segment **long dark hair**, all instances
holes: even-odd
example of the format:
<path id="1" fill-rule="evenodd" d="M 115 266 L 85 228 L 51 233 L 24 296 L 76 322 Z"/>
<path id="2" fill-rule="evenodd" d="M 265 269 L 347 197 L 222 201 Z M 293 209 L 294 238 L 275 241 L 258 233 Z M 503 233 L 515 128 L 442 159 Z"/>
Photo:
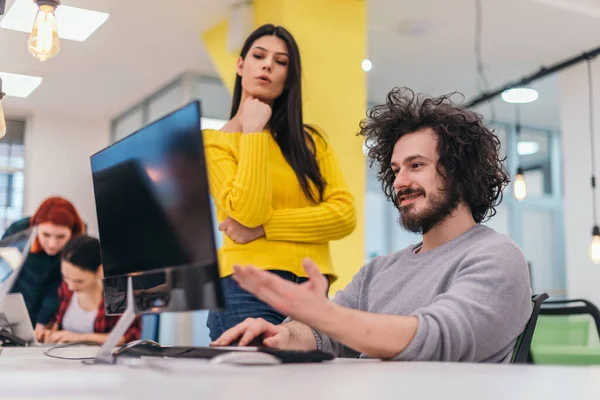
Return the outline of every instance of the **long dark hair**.
<path id="1" fill-rule="evenodd" d="M 61 254 L 61 259 L 68 262 L 81 269 L 89 272 L 96 273 L 102 263 L 100 243 L 98 239 L 85 235 L 80 235 L 75 237 L 66 245 Z"/>
<path id="2" fill-rule="evenodd" d="M 395 175 L 390 167 L 394 146 L 402 136 L 430 127 L 437 135 L 438 139 L 437 149 L 439 157 L 437 169 L 445 181 L 446 190 L 455 191 L 470 208 L 475 222 L 484 222 L 496 214 L 496 207 L 501 203 L 504 189 L 510 180 L 503 164 L 505 157 L 501 156 L 500 149 L 501 144 L 497 135 L 483 123 L 481 115 L 453 103 L 450 99 L 454 93 L 433 97 L 418 95 L 408 88 L 395 88 L 388 94 L 386 103 L 374 107 L 368 111 L 367 116 L 360 124 L 360 135 L 365 136 L 371 165 L 375 162 L 378 166 L 378 177 L 381 182 L 386 197 L 398 207 L 394 185 Z"/>
<path id="3" fill-rule="evenodd" d="M 283 93 L 274 101 L 270 123 L 270 129 L 283 155 L 296 174 L 303 192 L 314 204 L 322 200 L 326 182 L 320 171 L 316 157 L 316 148 L 314 140 L 308 131 L 320 135 L 316 129 L 303 124 L 301 84 L 301 66 L 299 49 L 293 36 L 283 27 L 270 24 L 265 24 L 255 30 L 246 40 L 242 48 L 240 56 L 244 59 L 254 42 L 261 37 L 269 35 L 275 36 L 283 40 L 287 45 L 289 53 L 289 65 L 287 79 Z M 230 119 L 236 115 L 240 106 L 242 91 L 242 77 L 237 74 L 235 84 Z M 313 183 L 318 191 L 318 197 L 311 190 L 309 180 Z"/>

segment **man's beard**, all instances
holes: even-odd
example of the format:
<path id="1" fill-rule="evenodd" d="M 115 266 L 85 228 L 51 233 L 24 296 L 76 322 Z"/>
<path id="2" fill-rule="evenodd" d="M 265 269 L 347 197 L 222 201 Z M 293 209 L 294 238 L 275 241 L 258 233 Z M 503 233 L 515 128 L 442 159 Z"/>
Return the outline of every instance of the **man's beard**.
<path id="1" fill-rule="evenodd" d="M 442 222 L 458 207 L 460 200 L 460 196 L 457 189 L 450 189 L 438 194 L 429 196 L 426 208 L 419 212 L 411 210 L 417 206 L 413 203 L 406 206 L 398 206 L 400 213 L 399 224 L 406 230 L 415 233 L 425 234 L 438 224 Z M 425 191 L 421 189 L 409 189 L 397 193 L 396 200 L 403 196 L 413 194 L 421 194 L 425 197 Z"/>

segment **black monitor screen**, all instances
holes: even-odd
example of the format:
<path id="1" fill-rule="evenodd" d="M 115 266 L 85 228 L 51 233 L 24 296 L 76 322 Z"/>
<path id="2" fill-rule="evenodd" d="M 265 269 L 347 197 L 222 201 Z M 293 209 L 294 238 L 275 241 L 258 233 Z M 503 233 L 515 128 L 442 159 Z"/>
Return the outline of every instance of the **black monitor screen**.
<path id="1" fill-rule="evenodd" d="M 195 309 L 214 309 L 222 306 L 217 257 L 200 122 L 200 104 L 195 101 L 91 156 L 92 173 L 104 273 L 104 291 L 107 314 L 118 314 L 124 311 L 127 276 L 132 276 L 137 312 L 181 311 Z"/>

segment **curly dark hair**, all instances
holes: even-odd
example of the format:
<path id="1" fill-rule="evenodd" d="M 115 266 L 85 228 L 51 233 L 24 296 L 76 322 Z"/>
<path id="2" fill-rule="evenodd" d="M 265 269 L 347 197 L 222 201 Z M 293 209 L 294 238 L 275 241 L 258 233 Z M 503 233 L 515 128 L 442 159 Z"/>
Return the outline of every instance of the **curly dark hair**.
<path id="1" fill-rule="evenodd" d="M 456 92 L 436 97 L 421 94 L 417 95 L 409 88 L 394 88 L 388 95 L 385 104 L 375 106 L 367 112 L 367 118 L 361 121 L 359 134 L 365 137 L 370 164 L 377 163 L 378 167 L 377 175 L 386 197 L 397 206 L 395 189 L 393 185 L 395 177 L 390 165 L 394 146 L 402 136 L 430 127 L 439 136 L 437 149 L 439 157 L 437 168 L 445 183 L 445 187 L 456 191 L 462 201 L 469 206 L 476 223 L 484 222 L 496 214 L 496 207 L 501 203 L 504 189 L 511 180 L 503 165 L 505 158 L 501 157 L 499 152 L 501 144 L 496 134 L 482 122 L 482 116 L 470 110 L 453 104 L 451 98 Z"/>

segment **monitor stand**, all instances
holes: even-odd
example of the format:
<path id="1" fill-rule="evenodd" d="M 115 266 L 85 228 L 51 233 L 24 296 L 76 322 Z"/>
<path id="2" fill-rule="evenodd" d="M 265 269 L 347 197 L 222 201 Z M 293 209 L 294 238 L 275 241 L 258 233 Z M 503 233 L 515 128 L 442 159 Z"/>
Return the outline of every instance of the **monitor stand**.
<path id="1" fill-rule="evenodd" d="M 125 334 L 134 321 L 136 317 L 134 302 L 132 279 L 130 275 L 127 282 L 126 309 L 115 326 L 112 330 L 104 343 L 101 347 L 95 358 L 91 360 L 84 360 L 84 364 L 116 364 L 116 357 L 113 356 L 113 350 L 117 347 L 118 343 Z"/>

